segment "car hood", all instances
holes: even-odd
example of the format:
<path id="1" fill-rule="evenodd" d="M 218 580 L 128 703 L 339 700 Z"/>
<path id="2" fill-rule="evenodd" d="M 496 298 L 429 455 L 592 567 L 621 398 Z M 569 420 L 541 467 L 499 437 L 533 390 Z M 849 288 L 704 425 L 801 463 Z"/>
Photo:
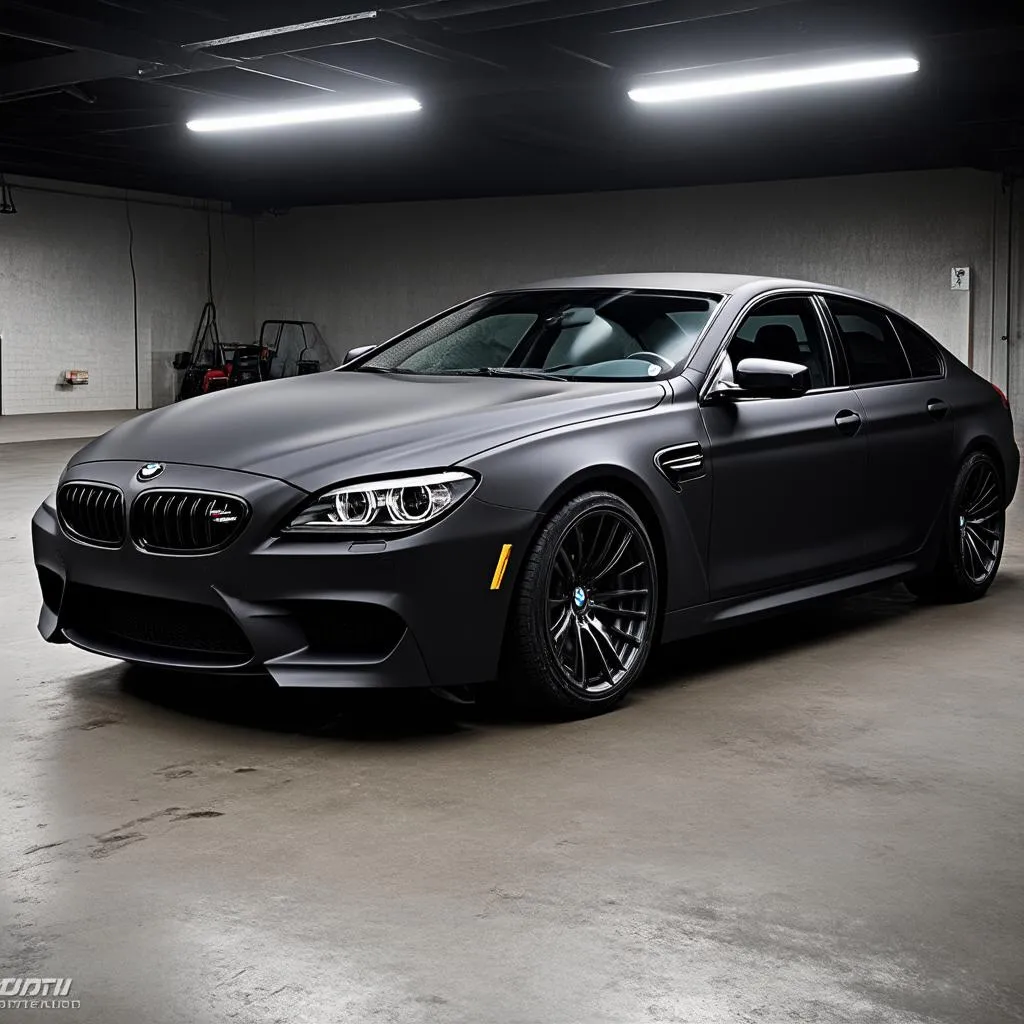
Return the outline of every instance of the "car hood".
<path id="1" fill-rule="evenodd" d="M 99 461 L 166 462 L 242 470 L 282 479 L 306 490 L 315 490 L 354 476 L 450 466 L 483 451 L 531 434 L 586 420 L 641 411 L 658 405 L 670 391 L 659 382 L 597 382 L 475 377 L 406 377 L 342 371 L 250 385 L 192 399 L 136 417 L 90 443 L 75 456 L 70 465 Z"/>

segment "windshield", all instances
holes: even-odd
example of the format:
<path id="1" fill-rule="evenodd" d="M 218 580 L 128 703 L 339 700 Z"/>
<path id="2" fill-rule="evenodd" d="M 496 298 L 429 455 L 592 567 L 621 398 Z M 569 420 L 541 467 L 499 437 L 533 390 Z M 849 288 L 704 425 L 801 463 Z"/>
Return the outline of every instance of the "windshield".
<path id="1" fill-rule="evenodd" d="M 399 338 L 352 365 L 350 369 L 438 375 L 470 374 L 595 379 L 631 378 L 648 379 L 664 375 L 687 359 L 719 299 L 713 296 L 690 294 L 658 294 L 608 289 L 503 293 L 475 300 Z"/>

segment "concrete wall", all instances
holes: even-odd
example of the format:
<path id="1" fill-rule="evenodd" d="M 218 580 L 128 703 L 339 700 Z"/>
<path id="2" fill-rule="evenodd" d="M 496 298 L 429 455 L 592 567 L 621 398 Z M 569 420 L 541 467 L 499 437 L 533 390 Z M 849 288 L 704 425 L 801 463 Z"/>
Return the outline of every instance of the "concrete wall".
<path id="1" fill-rule="evenodd" d="M 129 264 L 129 236 L 124 193 L 78 186 L 12 179 L 18 214 L 0 218 L 0 395 L 3 414 L 136 408 L 132 277 Z M 130 203 L 138 288 L 139 376 L 138 406 L 145 408 L 173 399 L 172 352 L 189 347 L 206 295 L 207 265 L 207 216 L 203 204 L 135 193 Z M 211 219 L 215 295 L 224 339 L 251 336 L 253 329 L 252 293 L 253 233 L 251 220 L 215 212 Z M 71 368 L 89 369 L 90 385 L 70 389 L 57 384 L 64 370 Z"/>
<path id="2" fill-rule="evenodd" d="M 1003 358 L 1018 439 L 1024 448 L 1024 179 L 1017 179 L 1011 187 L 1006 189 L 1003 198 L 1006 216 L 1005 248 L 997 243 L 997 257 L 1005 252 L 1007 286 L 1003 295 L 997 296 L 996 311 L 1000 310 L 1000 298 L 1005 300 L 1005 317 L 1002 321 L 1002 332 L 1005 336 Z M 1000 333 L 1000 322 L 997 315 L 996 335 Z"/>
<path id="3" fill-rule="evenodd" d="M 966 357 L 972 331 L 975 367 L 990 372 L 993 329 L 994 214 L 998 189 L 996 176 L 967 169 L 679 189 L 542 197 L 355 206 L 299 210 L 282 217 L 261 219 L 257 227 L 257 316 L 314 318 L 335 350 L 388 337 L 449 304 L 481 291 L 559 275 L 625 271 L 724 271 L 809 278 L 857 288 L 886 301 L 919 321 L 959 356 Z M 950 291 L 950 268 L 969 264 L 973 273 L 973 293 Z"/>
<path id="4" fill-rule="evenodd" d="M 386 338 L 447 305 L 484 290 L 565 274 L 658 270 L 714 270 L 806 277 L 854 287 L 885 300 L 921 322 L 952 350 L 1005 387 L 1008 372 L 1006 341 L 1008 214 L 994 174 L 957 170 L 680 189 L 522 198 L 316 208 L 257 220 L 212 213 L 214 282 L 224 340 L 248 339 L 264 317 L 303 318 L 317 320 L 334 352 Z M 127 223 L 122 192 L 13 180 L 19 213 L 0 219 L 0 395 L 4 414 L 135 408 L 134 337 Z M 166 404 L 173 396 L 172 353 L 189 345 L 206 293 L 207 217 L 204 204 L 137 194 L 131 202 L 139 301 L 139 406 Z M 954 264 L 972 267 L 973 291 L 951 292 L 948 273 Z M 89 386 L 70 390 L 56 383 L 65 368 L 88 368 Z M 66 189 L 71 195 L 33 190 L 37 187 Z"/>

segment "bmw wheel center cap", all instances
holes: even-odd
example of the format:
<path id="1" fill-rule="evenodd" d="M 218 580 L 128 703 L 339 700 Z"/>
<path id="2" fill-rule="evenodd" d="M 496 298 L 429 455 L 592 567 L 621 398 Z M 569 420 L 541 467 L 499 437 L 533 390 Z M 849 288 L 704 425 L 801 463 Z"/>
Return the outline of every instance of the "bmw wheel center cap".
<path id="1" fill-rule="evenodd" d="M 149 481 L 160 475 L 164 469 L 164 465 L 157 462 L 151 462 L 143 466 L 137 474 L 137 479 L 141 481 Z"/>
<path id="2" fill-rule="evenodd" d="M 573 602 L 577 610 L 582 610 L 585 606 L 587 602 L 587 595 L 585 590 L 581 587 L 577 586 L 573 592 Z"/>

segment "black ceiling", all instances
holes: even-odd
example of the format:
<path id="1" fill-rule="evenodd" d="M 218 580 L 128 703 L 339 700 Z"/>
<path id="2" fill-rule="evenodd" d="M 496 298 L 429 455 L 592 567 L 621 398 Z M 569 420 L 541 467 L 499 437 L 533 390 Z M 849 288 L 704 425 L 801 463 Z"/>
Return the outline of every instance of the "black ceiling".
<path id="1" fill-rule="evenodd" d="M 1016 170 L 1024 163 L 1024 4 L 968 0 L 485 0 L 202 0 L 49 0 L 41 4 L 0 0 L 0 171 L 231 200 L 242 206 L 281 207 L 312 203 L 577 191 L 948 166 Z M 625 97 L 627 87 L 645 73 L 824 50 L 915 54 L 923 69 L 911 78 L 707 103 L 697 108 L 640 108 Z M 331 124 L 246 135 L 196 135 L 183 128 L 188 117 L 298 102 L 373 97 L 412 92 L 423 103 L 423 112 L 387 121 Z"/>

